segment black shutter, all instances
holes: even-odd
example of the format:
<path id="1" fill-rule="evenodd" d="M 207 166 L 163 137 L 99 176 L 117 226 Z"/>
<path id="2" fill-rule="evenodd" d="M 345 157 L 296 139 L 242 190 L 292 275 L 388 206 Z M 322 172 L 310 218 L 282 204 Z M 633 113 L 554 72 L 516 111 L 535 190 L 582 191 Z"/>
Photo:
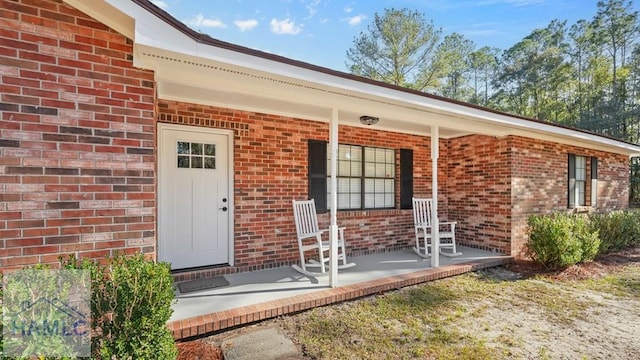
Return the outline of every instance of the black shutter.
<path id="1" fill-rule="evenodd" d="M 597 157 L 591 157 L 591 166 L 590 170 L 591 176 L 591 206 L 596 208 L 597 204 L 597 177 L 598 177 L 597 173 L 598 161 Z"/>
<path id="2" fill-rule="evenodd" d="M 568 154 L 568 208 L 575 208 L 576 206 L 575 192 L 576 182 L 576 154 Z"/>
<path id="3" fill-rule="evenodd" d="M 400 209 L 412 209 L 413 185 L 413 150 L 409 149 L 400 149 Z"/>
<path id="4" fill-rule="evenodd" d="M 315 140 L 308 140 L 308 197 L 315 200 L 316 209 L 317 213 L 323 213 L 327 212 L 327 142 Z"/>

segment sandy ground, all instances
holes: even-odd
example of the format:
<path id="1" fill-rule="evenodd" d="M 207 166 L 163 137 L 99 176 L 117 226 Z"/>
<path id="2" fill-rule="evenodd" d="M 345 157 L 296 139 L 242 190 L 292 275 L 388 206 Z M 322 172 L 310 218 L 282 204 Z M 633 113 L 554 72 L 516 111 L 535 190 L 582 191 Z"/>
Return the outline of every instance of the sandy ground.
<path id="1" fill-rule="evenodd" d="M 517 305 L 506 303 L 496 304 L 488 301 L 471 303 L 467 306 L 482 309 L 479 316 L 467 317 L 460 328 L 470 335 L 483 339 L 487 345 L 505 349 L 504 359 L 640 359 L 640 298 L 620 298 L 588 290 L 574 289 L 572 293 L 566 293 L 567 298 L 579 300 L 589 304 L 581 316 L 572 317 L 570 321 L 551 319 L 544 313 L 533 307 L 529 307 L 525 304 Z M 556 285 L 544 283 L 551 287 Z"/>

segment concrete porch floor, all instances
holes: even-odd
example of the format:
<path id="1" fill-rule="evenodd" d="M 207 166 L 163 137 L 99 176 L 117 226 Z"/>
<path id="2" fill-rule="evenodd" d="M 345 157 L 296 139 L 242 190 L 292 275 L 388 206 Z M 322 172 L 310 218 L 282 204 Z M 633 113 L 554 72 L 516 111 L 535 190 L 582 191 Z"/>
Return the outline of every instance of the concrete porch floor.
<path id="1" fill-rule="evenodd" d="M 489 267 L 501 265 L 512 261 L 513 257 L 461 246 L 458 251 L 463 252 L 461 256 L 449 258 L 444 256 L 440 257 L 440 268 L 430 268 L 430 259 L 419 258 L 411 249 L 349 258 L 349 262 L 354 262 L 357 266 L 339 271 L 337 288 L 329 288 L 329 276 L 317 277 L 310 277 L 300 274 L 289 266 L 252 272 L 224 275 L 230 285 L 222 287 L 183 294 L 176 293 L 177 303 L 173 305 L 174 312 L 168 324 L 173 333 L 175 339 L 183 339 L 202 335 L 278 316 L 387 291 Z"/>

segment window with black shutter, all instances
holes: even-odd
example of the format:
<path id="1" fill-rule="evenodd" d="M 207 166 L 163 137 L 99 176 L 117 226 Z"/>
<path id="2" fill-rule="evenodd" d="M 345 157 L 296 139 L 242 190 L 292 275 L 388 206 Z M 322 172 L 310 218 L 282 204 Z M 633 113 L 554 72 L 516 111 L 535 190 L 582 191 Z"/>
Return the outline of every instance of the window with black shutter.
<path id="1" fill-rule="evenodd" d="M 338 144 L 337 171 L 337 199 L 338 209 L 372 209 L 395 208 L 396 183 L 396 152 L 392 149 L 359 146 L 355 145 Z M 315 198 L 318 212 L 326 212 L 330 205 L 330 155 L 327 142 L 314 140 L 309 140 L 309 198 Z M 413 155 L 411 150 L 401 150 L 400 157 L 401 177 L 400 181 L 401 195 L 401 207 L 406 209 L 406 197 L 410 208 L 413 191 Z"/>

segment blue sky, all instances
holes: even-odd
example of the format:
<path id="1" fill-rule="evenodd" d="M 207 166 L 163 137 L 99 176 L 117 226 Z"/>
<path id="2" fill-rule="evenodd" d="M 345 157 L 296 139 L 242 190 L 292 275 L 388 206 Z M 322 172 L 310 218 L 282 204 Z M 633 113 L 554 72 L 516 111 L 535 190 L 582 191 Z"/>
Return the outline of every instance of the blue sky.
<path id="1" fill-rule="evenodd" d="M 151 0 L 157 5 L 195 30 L 208 34 L 217 39 L 272 53 L 345 72 L 346 52 L 351 46 L 355 37 L 370 25 L 375 13 L 381 14 L 388 8 L 406 8 L 424 13 L 444 35 L 456 32 L 475 42 L 477 47 L 490 46 L 505 50 L 536 29 L 546 27 L 552 19 L 566 20 L 569 26 L 580 19 L 591 20 L 597 11 L 596 0 L 360 0 L 356 1 L 318 0 Z M 633 8 L 638 11 L 638 6 L 634 1 Z"/>

